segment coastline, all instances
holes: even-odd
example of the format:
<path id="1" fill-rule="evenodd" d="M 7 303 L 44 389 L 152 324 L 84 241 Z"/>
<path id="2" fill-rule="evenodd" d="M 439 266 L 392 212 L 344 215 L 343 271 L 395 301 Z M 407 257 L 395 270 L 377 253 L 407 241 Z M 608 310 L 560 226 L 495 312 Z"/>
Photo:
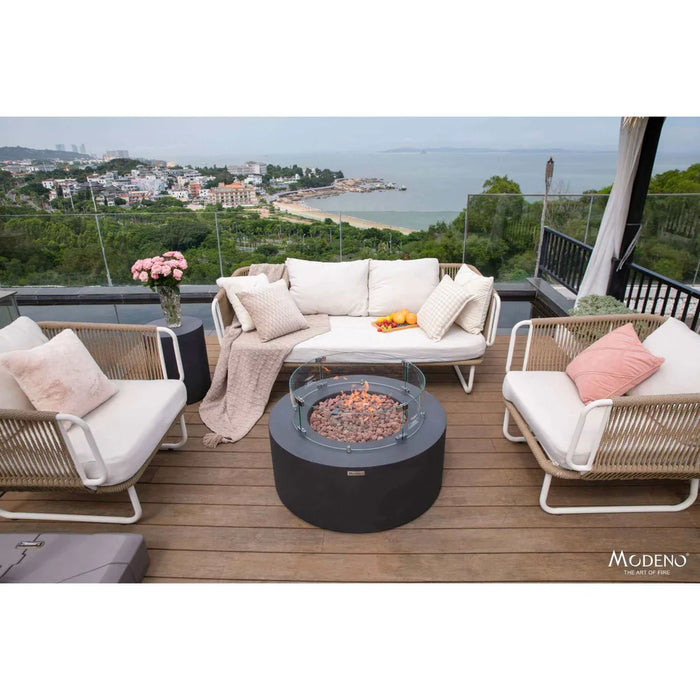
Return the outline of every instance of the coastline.
<path id="1" fill-rule="evenodd" d="M 330 218 L 335 224 L 339 222 L 339 215 L 323 211 L 317 208 L 311 207 L 302 201 L 290 202 L 281 197 L 273 203 L 276 210 L 297 216 L 318 221 L 323 221 Z M 413 229 L 407 228 L 359 218 L 353 216 L 343 215 L 341 220 L 357 228 L 362 229 L 376 228 L 381 229 L 390 229 L 398 232 L 404 235 L 408 235 L 416 231 Z"/>

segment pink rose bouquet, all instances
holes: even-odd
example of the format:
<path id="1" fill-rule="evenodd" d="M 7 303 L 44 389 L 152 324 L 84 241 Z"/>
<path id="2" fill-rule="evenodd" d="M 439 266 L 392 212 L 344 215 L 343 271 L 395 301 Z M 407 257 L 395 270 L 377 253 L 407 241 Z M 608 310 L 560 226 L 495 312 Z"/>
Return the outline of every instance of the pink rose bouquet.
<path id="1" fill-rule="evenodd" d="M 157 286 L 166 286 L 177 287 L 182 279 L 184 271 L 189 267 L 182 253 L 178 251 L 168 251 L 159 256 L 151 258 L 146 258 L 135 261 L 131 268 L 132 277 L 135 281 L 139 281 L 153 289 Z"/>

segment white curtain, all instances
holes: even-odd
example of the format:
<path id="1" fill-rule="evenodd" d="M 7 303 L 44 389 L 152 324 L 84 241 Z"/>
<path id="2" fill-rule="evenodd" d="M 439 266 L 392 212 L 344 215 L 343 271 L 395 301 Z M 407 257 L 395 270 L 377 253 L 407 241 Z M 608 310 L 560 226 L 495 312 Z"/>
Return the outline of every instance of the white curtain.
<path id="1" fill-rule="evenodd" d="M 596 242 L 579 289 L 577 300 L 586 295 L 593 294 L 605 295 L 611 271 L 611 261 L 613 257 L 619 258 L 621 242 L 623 237 L 634 179 L 636 174 L 643 140 L 648 120 L 647 116 L 621 119 L 616 175 L 609 199 L 604 213 Z"/>

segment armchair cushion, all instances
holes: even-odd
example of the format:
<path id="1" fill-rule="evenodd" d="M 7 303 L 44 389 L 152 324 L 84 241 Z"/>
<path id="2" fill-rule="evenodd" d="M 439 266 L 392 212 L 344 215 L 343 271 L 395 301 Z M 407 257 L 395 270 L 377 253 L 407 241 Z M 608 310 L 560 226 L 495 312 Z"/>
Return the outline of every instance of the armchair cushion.
<path id="1" fill-rule="evenodd" d="M 627 323 L 605 335 L 580 353 L 570 362 L 566 369 L 566 373 L 574 382 L 584 403 L 588 403 L 595 400 L 621 396 L 653 374 L 664 363 L 664 359 L 655 356 L 644 347 L 639 339 L 632 323 Z"/>
<path id="2" fill-rule="evenodd" d="M 72 330 L 67 328 L 45 343 L 28 350 L 17 350 L 3 355 L 1 362 L 16 380 L 35 408 L 41 411 L 51 411 L 67 413 L 82 417 L 108 399 L 116 392 L 116 388 L 104 374 L 83 344 Z"/>
<path id="3" fill-rule="evenodd" d="M 116 392 L 111 398 L 87 414 L 83 418 L 90 428 L 107 468 L 107 478 L 104 485 L 112 485 L 122 483 L 130 478 L 140 469 L 163 440 L 163 436 L 184 408 L 186 401 L 186 389 L 184 383 L 178 380 L 113 380 Z M 90 478 L 99 476 L 94 460 L 83 431 L 77 426 L 66 433 L 79 461 Z"/>
<path id="4" fill-rule="evenodd" d="M 504 398 L 514 404 L 546 452 L 555 464 L 568 469 L 566 457 L 579 417 L 585 407 L 572 380 L 563 372 L 535 371 L 511 371 L 506 374 L 502 388 Z M 597 446 L 598 436 L 605 420 L 606 410 L 602 407 L 593 410 L 589 415 L 577 445 L 573 458 L 576 464 L 586 464 L 593 449 Z"/>
<path id="5" fill-rule="evenodd" d="M 628 395 L 633 396 L 696 393 L 700 393 L 700 336 L 683 323 L 675 318 L 668 318 L 663 324 L 649 335 L 642 344 L 646 350 L 666 360 L 656 373 L 628 391 Z"/>

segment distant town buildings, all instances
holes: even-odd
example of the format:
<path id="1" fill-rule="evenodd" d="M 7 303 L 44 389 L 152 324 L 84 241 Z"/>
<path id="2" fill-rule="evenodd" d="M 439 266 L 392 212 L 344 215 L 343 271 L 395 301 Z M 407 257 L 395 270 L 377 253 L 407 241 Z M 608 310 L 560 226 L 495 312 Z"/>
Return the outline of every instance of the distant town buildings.
<path id="1" fill-rule="evenodd" d="M 65 144 L 56 144 L 55 149 L 55 150 L 60 151 L 65 151 Z"/>
<path id="2" fill-rule="evenodd" d="M 268 168 L 265 163 L 248 162 L 241 166 L 231 166 L 247 173 L 245 182 L 237 181 L 231 184 L 221 182 L 212 187 L 215 178 L 191 167 L 180 167 L 173 162 L 153 161 L 146 165 L 139 165 L 126 174 L 120 174 L 116 169 L 101 173 L 87 172 L 84 177 L 47 177 L 39 182 L 47 191 L 49 201 L 60 198 L 75 198 L 76 194 L 83 192 L 91 192 L 97 202 L 109 206 L 138 204 L 145 199 L 152 201 L 165 197 L 173 197 L 195 211 L 210 203 L 228 208 L 242 206 L 253 206 L 259 203 L 258 196 L 262 194 L 263 175 Z M 59 172 L 77 168 L 84 169 L 99 164 L 101 160 L 69 159 L 63 160 L 54 158 L 46 161 L 26 159 L 2 161 L 0 167 L 17 178 L 42 172 L 50 172 L 53 176 Z M 102 161 L 128 157 L 128 150 L 106 151 Z M 65 144 L 56 144 L 56 150 L 62 150 Z"/>
<path id="3" fill-rule="evenodd" d="M 208 199 L 209 203 L 220 204 L 225 208 L 241 206 L 248 206 L 257 204 L 257 198 L 254 187 L 245 186 L 239 181 L 229 184 L 219 183 L 217 187 L 208 190 Z"/>

